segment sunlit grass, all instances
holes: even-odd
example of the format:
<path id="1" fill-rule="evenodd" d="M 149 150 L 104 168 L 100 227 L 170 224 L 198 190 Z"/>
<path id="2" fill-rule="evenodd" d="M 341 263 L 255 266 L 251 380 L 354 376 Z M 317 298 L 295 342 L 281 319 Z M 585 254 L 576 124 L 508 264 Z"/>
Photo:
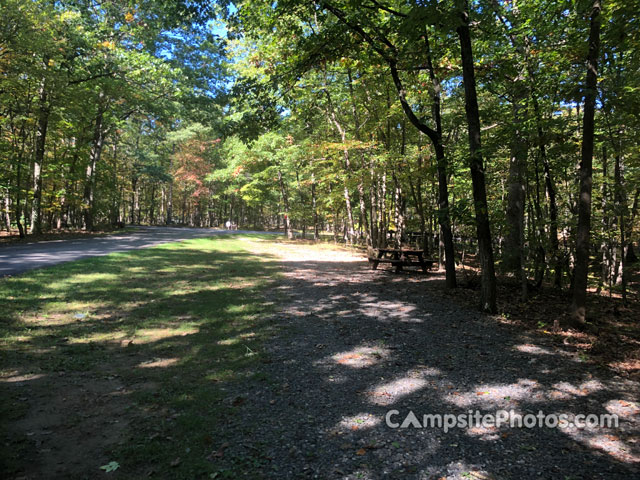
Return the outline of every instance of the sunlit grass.
<path id="1" fill-rule="evenodd" d="M 249 254 L 247 237 L 235 236 L 193 240 L 130 252 L 83 260 L 0 280 L 0 380 L 22 376 L 50 383 L 54 392 L 61 374 L 82 374 L 83 381 L 89 382 L 115 376 L 127 386 L 125 414 L 129 423 L 125 438 L 117 445 L 111 446 L 111 454 L 121 465 L 120 473 L 131 478 L 145 474 L 151 465 L 161 478 L 170 471 L 172 478 L 189 478 L 217 472 L 206 457 L 211 448 L 201 440 L 214 434 L 221 419 L 234 414 L 233 408 L 225 399 L 229 387 L 239 380 L 246 381 L 259 358 L 260 344 L 266 333 L 261 321 L 268 309 L 262 292 L 276 277 L 277 267 L 268 257 Z M 8 421 L 28 414 L 23 405 L 6 402 L 0 413 Z M 20 450 L 5 449 L 5 461 L 17 469 L 21 463 Z M 12 399 L 21 393 L 0 382 L 5 398 Z M 171 465 L 176 449 L 181 451 L 180 465 Z M 30 441 L 27 437 L 15 439 L 25 445 Z M 81 395 L 72 389 L 64 395 Z M 167 415 L 178 420 L 167 422 Z"/>

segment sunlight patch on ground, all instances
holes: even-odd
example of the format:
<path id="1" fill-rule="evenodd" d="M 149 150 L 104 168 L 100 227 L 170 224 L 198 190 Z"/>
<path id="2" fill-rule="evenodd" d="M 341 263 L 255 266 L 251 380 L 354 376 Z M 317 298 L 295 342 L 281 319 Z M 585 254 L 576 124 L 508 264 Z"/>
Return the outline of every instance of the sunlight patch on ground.
<path id="1" fill-rule="evenodd" d="M 408 323 L 424 323 L 423 319 L 411 316 L 417 312 L 417 308 L 415 305 L 411 305 L 401 302 L 379 301 L 372 299 L 372 300 L 361 303 L 359 313 L 368 317 L 379 319 L 393 319 Z"/>
<path id="2" fill-rule="evenodd" d="M 31 342 L 34 338 L 34 336 L 32 335 L 9 335 L 2 340 L 8 344 L 11 343 L 27 343 Z"/>
<path id="3" fill-rule="evenodd" d="M 134 339 L 136 344 L 146 344 L 173 337 L 182 337 L 198 333 L 199 329 L 195 328 L 149 328 L 147 329 L 141 329 L 136 332 Z"/>
<path id="4" fill-rule="evenodd" d="M 426 379 L 414 376 L 409 375 L 390 382 L 376 386 L 374 389 L 364 392 L 368 398 L 370 403 L 381 406 L 391 405 L 401 398 L 411 394 L 427 386 L 428 383 Z"/>
<path id="5" fill-rule="evenodd" d="M 348 366 L 354 368 L 365 368 L 373 365 L 388 357 L 390 353 L 387 349 L 382 348 L 358 347 L 352 350 L 336 354 L 331 357 L 332 361 L 338 364 Z"/>
<path id="6" fill-rule="evenodd" d="M 439 480 L 445 479 L 462 478 L 470 480 L 496 480 L 495 476 L 485 470 L 482 470 L 480 466 L 467 463 L 466 461 L 459 461 L 455 462 L 451 462 L 446 466 L 447 476 L 440 477 Z"/>
<path id="7" fill-rule="evenodd" d="M 364 412 L 362 412 L 353 416 L 343 417 L 334 430 L 335 431 L 353 431 L 373 428 L 381 423 L 381 418 L 372 414 Z"/>
<path id="8" fill-rule="evenodd" d="M 553 355 L 556 353 L 544 348 L 531 344 L 522 344 L 520 345 L 515 345 L 514 349 L 521 352 L 526 353 L 537 355 Z"/>
<path id="9" fill-rule="evenodd" d="M 631 419 L 637 419 L 637 421 L 640 421 L 636 416 L 640 414 L 640 404 L 637 402 L 632 402 L 620 399 L 616 400 L 610 400 L 604 405 L 606 410 L 611 414 L 615 414 L 622 418 Z"/>
<path id="10" fill-rule="evenodd" d="M 36 380 L 42 378 L 46 376 L 45 374 L 15 374 L 4 378 L 0 378 L 0 382 L 9 383 L 17 383 L 31 381 Z"/>
<path id="11" fill-rule="evenodd" d="M 243 341 L 254 339 L 258 336 L 253 332 L 246 333 L 240 334 L 233 338 L 223 339 L 216 342 L 217 345 L 223 345 L 225 346 L 236 345 Z"/>
<path id="12" fill-rule="evenodd" d="M 602 451 L 619 461 L 627 463 L 640 463 L 640 454 L 637 445 L 639 438 L 630 438 L 625 441 L 614 433 L 618 430 L 598 427 L 587 427 L 580 429 L 573 427 L 560 430 L 574 440 L 590 448 Z"/>
<path id="13" fill-rule="evenodd" d="M 239 305 L 230 305 L 225 308 L 226 313 L 242 313 L 246 311 L 247 309 L 247 305 L 243 304 Z"/>
<path id="14" fill-rule="evenodd" d="M 44 311 L 38 313 L 31 316 L 24 316 L 22 320 L 26 325 L 41 326 L 46 323 L 47 327 L 69 325 L 88 320 L 92 315 L 90 311 L 104 306 L 104 304 L 97 302 L 88 303 L 84 302 L 56 302 L 46 304 Z"/>
<path id="15" fill-rule="evenodd" d="M 552 386 L 554 390 L 549 394 L 549 398 L 554 399 L 562 398 L 563 399 L 567 399 L 575 397 L 582 397 L 603 389 L 604 387 L 599 381 L 595 380 L 584 382 L 577 386 L 567 382 L 561 382 L 557 383 Z"/>
<path id="16" fill-rule="evenodd" d="M 138 368 L 164 368 L 169 367 L 175 365 L 179 362 L 180 358 L 155 358 L 155 359 L 143 362 L 137 365 Z"/>
<path id="17" fill-rule="evenodd" d="M 307 260 L 308 261 L 316 261 L 326 263 L 347 263 L 362 262 L 363 260 L 348 253 L 344 254 L 341 252 L 318 252 L 314 255 L 309 255 L 308 252 L 304 252 L 300 255 L 296 255 L 295 251 L 291 257 L 283 258 L 280 260 L 284 263 L 298 262 Z"/>
<path id="18" fill-rule="evenodd" d="M 94 284 L 97 282 L 105 282 L 110 281 L 117 282 L 121 280 L 120 274 L 101 272 L 103 273 L 76 273 L 64 280 L 60 280 L 54 283 L 47 285 L 47 289 L 55 291 L 67 291 L 71 288 L 90 284 Z"/>
<path id="19" fill-rule="evenodd" d="M 494 441 L 500 439 L 500 433 L 498 429 L 494 426 L 490 426 L 477 425 L 466 429 L 466 434 L 481 441 Z"/>
<path id="20" fill-rule="evenodd" d="M 499 407 L 503 408 L 508 406 L 512 406 L 523 400 L 532 403 L 545 401 L 545 397 L 540 389 L 537 381 L 529 379 L 519 379 L 517 383 L 507 384 L 486 384 L 478 385 L 470 391 L 463 392 L 452 390 L 444 396 L 444 400 L 457 406 L 463 408 L 477 407 L 487 409 Z"/>
<path id="21" fill-rule="evenodd" d="M 346 250 L 337 250 L 335 245 L 316 244 L 310 245 L 303 245 L 295 243 L 265 241 L 258 239 L 247 239 L 247 243 L 254 243 L 256 247 L 278 256 L 280 261 L 284 263 L 297 263 L 307 261 L 311 262 L 334 263 L 354 263 L 363 262 L 363 266 L 366 260 L 364 257 L 356 256 L 352 251 Z M 286 257 L 281 254 L 286 250 Z M 311 265 L 309 268 L 314 269 Z"/>
<path id="22" fill-rule="evenodd" d="M 327 377 L 327 381 L 331 383 L 338 384 L 346 383 L 349 379 L 349 377 L 345 375 L 337 374 L 332 374 L 334 375 L 330 375 Z"/>

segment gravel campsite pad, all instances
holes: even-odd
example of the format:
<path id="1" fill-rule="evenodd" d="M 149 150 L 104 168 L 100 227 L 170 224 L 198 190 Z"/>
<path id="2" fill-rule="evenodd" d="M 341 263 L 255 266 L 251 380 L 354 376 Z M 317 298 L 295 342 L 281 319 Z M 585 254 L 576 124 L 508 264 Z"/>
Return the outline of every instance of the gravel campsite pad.
<path id="1" fill-rule="evenodd" d="M 436 284 L 441 278 L 436 274 L 372 272 L 363 257 L 341 250 L 284 243 L 254 242 L 254 249 L 279 257 L 285 274 L 271 295 L 281 307 L 269 321 L 276 333 L 264 348 L 262 365 L 265 381 L 250 391 L 242 392 L 241 412 L 226 426 L 233 432 L 240 432 L 228 449 L 260 456 L 265 477 L 359 479 L 406 478 L 435 479 L 515 479 L 536 478 L 585 479 L 628 479 L 640 474 L 639 397 L 637 383 L 584 363 L 578 355 L 526 335 L 491 318 L 453 304 Z M 520 428 L 475 426 L 448 430 L 428 428 L 390 428 L 385 421 L 386 412 L 393 409 L 400 412 L 391 419 L 400 424 L 411 410 L 421 421 L 424 414 L 465 414 L 471 410 L 489 413 L 507 409 L 522 415 L 534 413 L 579 415 L 617 413 L 619 428 Z"/>

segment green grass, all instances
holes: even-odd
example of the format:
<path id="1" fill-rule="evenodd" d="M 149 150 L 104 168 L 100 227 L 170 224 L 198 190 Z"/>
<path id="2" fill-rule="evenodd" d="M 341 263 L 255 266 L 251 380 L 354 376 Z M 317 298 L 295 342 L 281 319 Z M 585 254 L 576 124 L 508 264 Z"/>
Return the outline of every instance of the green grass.
<path id="1" fill-rule="evenodd" d="M 230 478 L 247 469 L 258 468 L 239 459 L 233 461 L 239 471 L 217 469 L 216 463 L 206 458 L 229 434 L 222 426 L 238 413 L 232 398 L 249 382 L 265 381 L 256 372 L 261 357 L 260 344 L 269 331 L 262 320 L 271 307 L 262 294 L 277 276 L 277 264 L 269 258 L 246 252 L 248 237 L 225 237 L 194 240 L 64 264 L 0 281 L 0 378 L 30 375 L 54 389 L 59 375 L 80 375 L 87 382 L 117 377 L 127 389 L 126 401 L 120 400 L 127 427 L 118 445 L 112 446 L 109 455 L 121 466 L 110 478 L 136 478 L 151 471 L 160 478 Z M 0 416 L 8 429 L 13 421 L 27 414 L 23 402 L 15 401 L 20 392 L 5 381 L 0 386 L 4 390 Z M 5 463 L 18 469 L 22 460 L 21 449 L 4 449 Z M 16 443 L 29 446 L 29 439 L 17 438 Z M 71 424 L 83 421 L 69 412 Z"/>

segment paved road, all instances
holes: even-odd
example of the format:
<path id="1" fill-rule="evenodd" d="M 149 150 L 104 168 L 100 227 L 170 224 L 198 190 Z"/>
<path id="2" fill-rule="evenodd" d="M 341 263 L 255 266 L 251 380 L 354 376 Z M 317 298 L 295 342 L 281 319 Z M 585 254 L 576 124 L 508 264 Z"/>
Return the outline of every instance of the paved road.
<path id="1" fill-rule="evenodd" d="M 99 237 L 94 237 L 66 240 L 56 240 L 14 245 L 0 246 L 0 276 L 15 275 L 32 269 L 44 267 L 78 259 L 149 247 L 165 243 L 195 238 L 232 233 L 264 233 L 266 232 L 235 231 L 192 228 L 156 227 L 138 227 L 136 231 Z"/>

